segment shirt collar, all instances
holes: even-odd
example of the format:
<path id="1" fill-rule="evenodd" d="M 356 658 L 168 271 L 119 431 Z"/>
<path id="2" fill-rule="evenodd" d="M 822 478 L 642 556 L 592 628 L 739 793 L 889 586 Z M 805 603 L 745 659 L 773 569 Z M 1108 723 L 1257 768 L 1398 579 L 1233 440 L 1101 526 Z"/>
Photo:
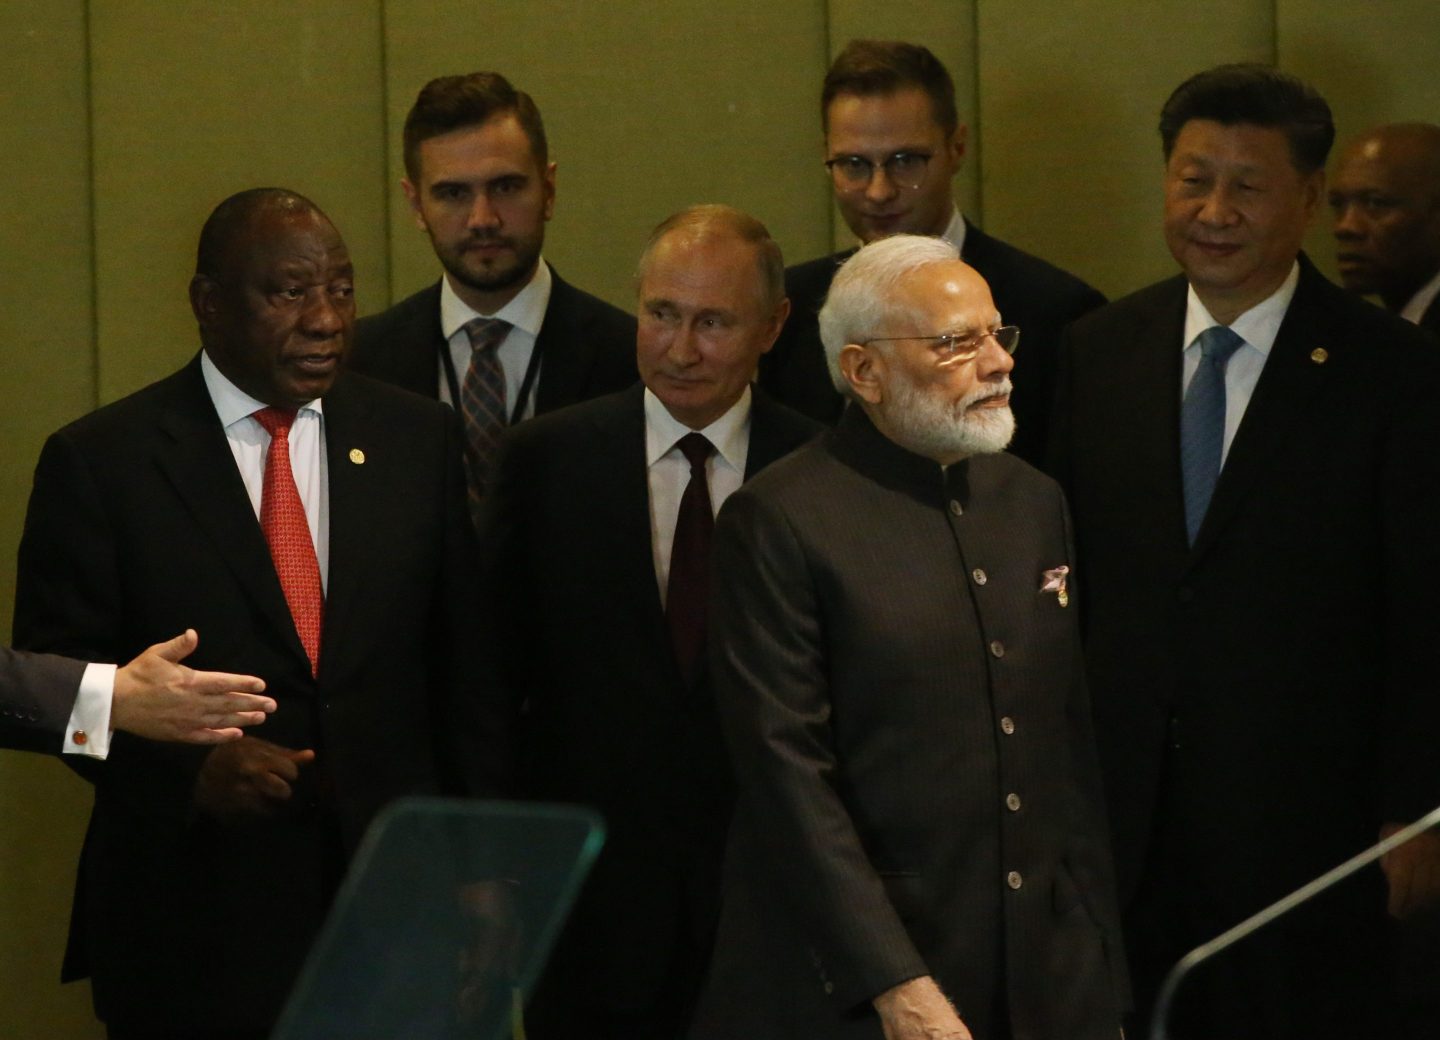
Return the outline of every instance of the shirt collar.
<path id="1" fill-rule="evenodd" d="M 264 402 L 258 401 L 240 389 L 224 375 L 203 349 L 201 355 L 202 374 L 211 399 L 224 429 L 268 406 Z M 311 411 L 318 415 L 323 415 L 321 399 L 317 398 L 301 406 L 297 411 Z"/>
<path id="2" fill-rule="evenodd" d="M 940 237 L 954 246 L 958 253 L 963 254 L 963 249 L 966 236 L 966 224 L 962 214 L 957 206 L 952 201 L 952 213 L 951 218 L 945 230 Z"/>
<path id="3" fill-rule="evenodd" d="M 1297 288 L 1299 276 L 1299 264 L 1296 260 L 1282 285 L 1265 300 L 1244 312 L 1229 326 L 1244 342 L 1268 357 L 1284 317 Z M 1194 288 L 1190 286 L 1187 293 L 1187 307 L 1182 350 L 1191 347 L 1205 330 L 1219 324 L 1200 300 Z"/>
<path id="4" fill-rule="evenodd" d="M 1418 324 L 1431 304 L 1440 294 L 1440 271 L 1437 271 L 1430 281 L 1415 294 L 1400 312 L 1402 317 L 1410 322 Z"/>
<path id="5" fill-rule="evenodd" d="M 732 469 L 743 474 L 748 453 L 749 422 L 752 404 L 752 393 L 748 385 L 734 404 L 723 415 L 701 430 L 694 431 L 675 419 L 648 387 L 644 390 L 644 408 L 646 423 L 646 464 L 648 468 L 673 449 L 681 438 L 692 432 L 699 432 L 707 438 Z"/>
<path id="6" fill-rule="evenodd" d="M 519 293 L 492 315 L 482 315 L 462 300 L 452 287 L 448 275 L 441 278 L 441 326 L 447 341 L 469 321 L 477 317 L 498 318 L 534 337 L 538 336 L 547 308 L 553 280 L 549 267 L 541 257 L 532 278 Z"/>

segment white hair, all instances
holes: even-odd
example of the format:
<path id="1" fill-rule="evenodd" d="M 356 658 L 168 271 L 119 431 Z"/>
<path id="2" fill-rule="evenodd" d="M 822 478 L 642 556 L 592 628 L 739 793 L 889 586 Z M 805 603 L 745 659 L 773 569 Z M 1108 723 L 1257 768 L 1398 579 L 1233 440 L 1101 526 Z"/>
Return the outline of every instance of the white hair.
<path id="1" fill-rule="evenodd" d="M 953 262 L 959 259 L 958 250 L 942 238 L 902 234 L 878 240 L 862 247 L 838 269 L 818 317 L 820 336 L 824 347 L 826 361 L 833 384 L 843 396 L 854 395 L 839 366 L 840 353 L 847 344 L 862 343 L 883 333 L 897 313 L 892 297 L 899 283 L 915 270 L 938 263 Z"/>

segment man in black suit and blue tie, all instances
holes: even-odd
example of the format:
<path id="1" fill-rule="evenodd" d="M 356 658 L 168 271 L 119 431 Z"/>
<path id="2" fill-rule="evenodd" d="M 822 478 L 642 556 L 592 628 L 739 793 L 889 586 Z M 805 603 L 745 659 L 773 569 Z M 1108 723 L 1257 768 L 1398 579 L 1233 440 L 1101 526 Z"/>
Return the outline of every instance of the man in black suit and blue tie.
<path id="1" fill-rule="evenodd" d="M 1051 463 L 1073 507 L 1088 661 L 1138 1008 L 1147 1013 L 1164 973 L 1181 955 L 1440 803 L 1440 773 L 1434 766 L 1440 611 L 1426 577 L 1440 569 L 1440 411 L 1433 402 L 1440 357 L 1419 329 L 1334 287 L 1299 250 L 1325 192 L 1324 163 L 1335 134 L 1329 106 L 1312 87 L 1267 65 L 1227 65 L 1196 75 L 1174 90 L 1159 119 L 1165 166 L 1164 237 L 1183 274 L 1133 294 L 1072 325 L 1062 357 Z M 1389 1036 L 1387 913 L 1406 916 L 1433 899 L 1440 884 L 1440 838 L 1428 833 L 1388 855 L 1382 866 L 1252 937 L 1197 973 L 1181 992 L 1173 1024 L 1176 1037 L 1259 1038 Z"/>

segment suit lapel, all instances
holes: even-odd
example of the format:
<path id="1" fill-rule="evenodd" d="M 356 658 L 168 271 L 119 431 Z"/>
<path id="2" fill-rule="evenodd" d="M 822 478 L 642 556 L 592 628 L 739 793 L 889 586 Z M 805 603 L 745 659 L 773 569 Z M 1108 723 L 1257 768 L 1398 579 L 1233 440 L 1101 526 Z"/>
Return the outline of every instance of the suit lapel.
<path id="1" fill-rule="evenodd" d="M 373 423 L 367 422 L 368 407 L 351 391 L 352 384 L 342 376 L 324 399 L 325 447 L 328 488 L 329 560 L 325 616 L 321 650 L 322 662 L 339 650 L 349 615 L 363 601 L 363 581 L 375 544 L 373 504 L 378 493 L 372 483 L 378 467 L 364 465 L 366 458 L 375 458 L 386 446 L 376 441 Z"/>
<path id="2" fill-rule="evenodd" d="M 1318 283 L 1319 276 L 1302 257 L 1300 281 L 1228 453 L 1209 508 L 1192 552 L 1192 563 L 1204 555 L 1244 503 L 1275 450 L 1305 426 L 1314 394 L 1324 385 L 1329 369 L 1311 359 L 1316 348 L 1334 349 L 1333 331 Z"/>
<path id="3" fill-rule="evenodd" d="M 593 347 L 584 329 L 578 328 L 574 307 L 574 290 L 551 268 L 552 281 L 551 292 L 540 331 L 536 339 L 535 349 L 540 352 L 541 366 L 536 394 L 535 410 L 537 414 L 555 409 L 566 403 L 581 400 L 593 356 Z"/>
<path id="4" fill-rule="evenodd" d="M 169 438 L 169 444 L 161 449 L 158 462 L 179 497 L 216 548 L 217 556 L 226 562 L 239 585 L 264 618 L 280 632 L 300 659 L 309 662 L 298 636 L 255 513 L 206 388 L 197 357 L 181 374 L 180 389 L 160 418 L 161 428 Z"/>
<path id="5" fill-rule="evenodd" d="M 1125 427 L 1133 431 L 1120 459 L 1128 459 L 1137 480 L 1147 483 L 1154 502 L 1153 512 L 1174 542 L 1177 554 L 1188 550 L 1185 528 L 1183 493 L 1179 464 L 1179 420 L 1184 326 L 1187 284 L 1183 278 L 1176 278 L 1143 321 L 1134 338 L 1135 350 L 1115 375 L 1117 385 L 1132 388 L 1123 397 L 1117 392 L 1117 405 L 1132 415 Z"/>

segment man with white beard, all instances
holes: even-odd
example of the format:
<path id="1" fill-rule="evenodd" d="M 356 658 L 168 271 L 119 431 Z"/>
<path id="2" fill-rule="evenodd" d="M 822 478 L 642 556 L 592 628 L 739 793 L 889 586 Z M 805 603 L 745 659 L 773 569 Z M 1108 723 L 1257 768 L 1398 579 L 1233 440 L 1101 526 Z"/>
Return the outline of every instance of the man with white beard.
<path id="1" fill-rule="evenodd" d="M 693 1033 L 698 1038 L 877 1038 L 1115 1037 L 1128 1000 L 1095 756 L 1069 580 L 1072 555 L 1064 500 L 1056 484 L 1003 450 L 1014 432 L 1009 377 L 1019 330 L 1002 325 L 985 281 L 944 240 L 899 235 L 864 246 L 836 274 L 819 323 L 835 387 L 855 402 L 832 432 L 768 469 L 729 498 L 716 521 L 711 634 L 713 684 L 739 787 L 714 964 Z"/>

